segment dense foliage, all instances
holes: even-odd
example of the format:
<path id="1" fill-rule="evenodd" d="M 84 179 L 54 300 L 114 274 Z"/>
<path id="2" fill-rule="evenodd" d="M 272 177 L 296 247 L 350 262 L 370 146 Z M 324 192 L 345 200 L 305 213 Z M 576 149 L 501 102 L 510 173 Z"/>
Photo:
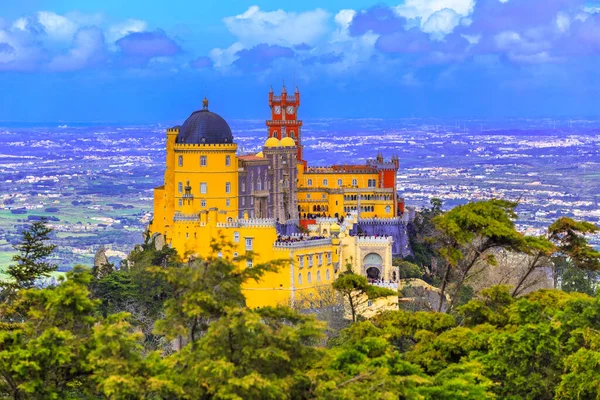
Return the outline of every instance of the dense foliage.
<path id="1" fill-rule="evenodd" d="M 431 312 L 386 311 L 367 321 L 352 311 L 352 320 L 342 331 L 332 332 L 313 316 L 285 306 L 247 309 L 241 287 L 244 282 L 258 279 L 282 265 L 277 260 L 240 271 L 232 261 L 216 256 L 183 263 L 171 249 L 157 246 L 150 237 L 120 268 L 102 266 L 91 269 L 76 266 L 59 284 L 45 287 L 28 284 L 13 290 L 0 305 L 0 397 L 16 399 L 464 399 L 600 399 L 600 296 L 549 289 L 516 296 L 511 286 L 491 286 L 463 304 L 455 303 L 451 313 Z M 571 266 L 594 271 L 598 257 L 582 235 L 596 228 L 563 220 L 550 228 L 548 236 L 527 242 L 512 227 L 512 203 L 495 202 L 448 213 L 437 212 L 432 221 L 445 237 L 430 247 L 444 263 L 448 286 L 456 291 L 459 282 L 449 278 L 462 274 L 475 256 L 494 262 L 487 248 L 505 246 L 528 252 L 541 251 L 546 258 L 559 257 Z M 371 299 L 394 293 L 370 286 L 365 278 L 348 272 L 339 275 L 333 286 L 347 301 Z M 45 253 L 21 263 L 35 279 L 45 275 Z M 34 247 L 45 244 L 45 236 L 40 235 Z M 214 243 L 215 254 L 226 243 Z M 546 264 L 533 264 L 534 269 Z"/>

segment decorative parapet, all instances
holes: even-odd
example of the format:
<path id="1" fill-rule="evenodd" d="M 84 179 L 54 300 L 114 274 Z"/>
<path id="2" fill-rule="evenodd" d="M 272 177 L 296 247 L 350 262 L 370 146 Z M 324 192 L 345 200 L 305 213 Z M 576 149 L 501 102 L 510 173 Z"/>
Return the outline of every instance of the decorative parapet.
<path id="1" fill-rule="evenodd" d="M 216 224 L 217 227 L 222 228 L 239 228 L 243 227 L 258 228 L 272 228 L 276 226 L 276 222 L 275 219 L 269 218 L 256 218 L 252 219 L 242 219 L 234 220 L 227 222 L 220 222 Z"/>
<path id="2" fill-rule="evenodd" d="M 199 214 L 187 214 L 175 213 L 173 218 L 174 222 L 193 222 L 200 221 Z"/>
<path id="3" fill-rule="evenodd" d="M 377 282 L 371 283 L 371 285 L 384 288 L 395 290 L 399 290 L 399 286 L 398 282 L 387 282 L 383 281 L 385 282 Z"/>
<path id="4" fill-rule="evenodd" d="M 237 150 L 237 143 L 205 143 L 201 144 L 185 143 L 174 143 L 174 149 L 176 153 L 179 150 Z"/>
<path id="5" fill-rule="evenodd" d="M 274 243 L 274 248 L 279 250 L 292 249 L 302 249 L 307 248 L 328 246 L 332 244 L 332 238 L 323 238 L 325 239 L 305 240 L 285 242 L 283 241 Z"/>
<path id="6" fill-rule="evenodd" d="M 390 236 L 357 236 L 357 244 L 385 244 L 392 243 L 394 239 Z"/>
<path id="7" fill-rule="evenodd" d="M 330 223 L 328 224 L 338 223 L 338 219 L 336 218 L 329 218 L 324 217 L 320 217 L 316 218 L 316 224 L 325 223 Z"/>
<path id="8" fill-rule="evenodd" d="M 367 224 L 388 225 L 396 225 L 403 222 L 401 217 L 394 217 L 392 218 L 362 218 L 358 219 L 358 223 L 361 224 Z"/>

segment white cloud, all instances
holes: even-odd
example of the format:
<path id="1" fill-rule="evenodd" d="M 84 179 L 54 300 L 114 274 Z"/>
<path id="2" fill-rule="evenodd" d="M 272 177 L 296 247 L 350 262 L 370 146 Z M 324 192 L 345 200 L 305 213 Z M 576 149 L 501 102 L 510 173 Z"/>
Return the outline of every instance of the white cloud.
<path id="1" fill-rule="evenodd" d="M 78 31 L 75 35 L 73 41 L 73 47 L 69 50 L 67 54 L 57 56 L 49 63 L 49 69 L 53 71 L 71 71 L 78 70 L 91 65 L 101 60 L 104 56 L 104 36 L 101 30 L 97 28 L 85 28 Z"/>
<path id="2" fill-rule="evenodd" d="M 433 40 L 442 40 L 445 36 L 453 31 L 461 22 L 461 16 L 455 11 L 452 9 L 446 8 L 435 12 L 428 18 L 422 26 L 422 31 L 430 34 Z"/>
<path id="3" fill-rule="evenodd" d="M 117 24 L 111 25 L 108 29 L 106 34 L 108 43 L 114 43 L 119 39 L 131 33 L 148 31 L 149 29 L 147 22 L 141 20 L 133 19 L 129 19 Z"/>
<path id="4" fill-rule="evenodd" d="M 334 20 L 338 28 L 337 28 L 332 37 L 332 41 L 341 41 L 346 40 L 350 37 L 348 30 L 351 23 L 353 19 L 356 14 L 356 11 L 351 9 L 342 9 L 335 15 Z"/>
<path id="5" fill-rule="evenodd" d="M 228 66 L 234 62 L 238 58 L 235 54 L 241 50 L 244 49 L 244 45 L 238 42 L 232 44 L 229 48 L 225 49 L 216 48 L 210 51 L 209 56 L 211 59 L 215 68 L 224 68 Z"/>
<path id="6" fill-rule="evenodd" d="M 570 20 L 569 16 L 565 13 L 560 11 L 557 15 L 556 20 L 556 25 L 558 29 L 561 33 L 563 33 L 569 30 L 570 26 Z"/>
<path id="7" fill-rule="evenodd" d="M 77 23 L 66 17 L 57 14 L 53 12 L 42 11 L 37 13 L 38 22 L 43 26 L 45 31 L 50 38 L 58 40 L 71 40 L 79 27 Z"/>
<path id="8" fill-rule="evenodd" d="M 224 18 L 224 22 L 230 32 L 237 37 L 239 42 L 248 47 L 261 43 L 285 45 L 289 46 L 302 43 L 313 44 L 320 38 L 327 33 L 330 14 L 321 9 L 299 13 L 278 10 L 269 12 L 261 11 L 258 6 L 251 6 L 246 12 L 235 16 Z"/>
<path id="9" fill-rule="evenodd" d="M 433 14 L 444 9 L 451 9 L 459 15 L 462 16 L 467 16 L 471 14 L 475 5 L 475 0 L 406 0 L 404 4 L 395 7 L 395 13 L 408 19 L 420 19 L 423 25 L 430 17 Z"/>

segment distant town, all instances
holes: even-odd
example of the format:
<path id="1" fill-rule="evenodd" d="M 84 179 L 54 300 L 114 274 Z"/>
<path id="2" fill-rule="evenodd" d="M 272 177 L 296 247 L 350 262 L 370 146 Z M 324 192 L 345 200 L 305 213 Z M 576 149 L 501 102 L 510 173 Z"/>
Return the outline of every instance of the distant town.
<path id="1" fill-rule="evenodd" d="M 600 121 L 571 121 L 526 120 L 491 123 L 483 121 L 393 120 L 364 119 L 350 120 L 305 120 L 304 145 L 310 147 L 309 161 L 313 165 L 328 165 L 341 162 L 331 154 L 341 155 L 356 164 L 381 151 L 386 158 L 396 153 L 400 158 L 397 188 L 407 207 L 425 207 L 433 197 L 443 199 L 445 209 L 467 201 L 500 198 L 519 202 L 518 230 L 535 236 L 561 215 L 600 224 Z M 19 240 L 18 230 L 31 221 L 46 216 L 54 228 L 55 241 L 60 245 L 55 259 L 63 271 L 79 263 L 90 264 L 97 249 L 105 245 L 110 260 L 117 263 L 144 237 L 141 233 L 152 219 L 152 189 L 162 181 L 166 125 L 128 126 L 73 125 L 59 123 L 46 127 L 23 127 L 18 125 L 0 128 L 0 269 L 9 265 L 13 245 Z M 265 139 L 264 121 L 233 120 L 231 126 L 242 153 L 257 152 Z M 600 237 L 591 237 L 592 244 L 600 247 Z"/>

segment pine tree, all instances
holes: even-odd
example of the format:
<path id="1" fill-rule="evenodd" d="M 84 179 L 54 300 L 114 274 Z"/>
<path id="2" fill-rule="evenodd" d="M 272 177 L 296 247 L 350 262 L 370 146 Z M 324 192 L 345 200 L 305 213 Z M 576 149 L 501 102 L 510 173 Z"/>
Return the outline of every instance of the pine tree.
<path id="1" fill-rule="evenodd" d="M 35 222 L 22 232 L 22 242 L 13 247 L 20 253 L 11 258 L 17 263 L 9 266 L 6 272 L 14 281 L 9 285 L 17 289 L 31 288 L 40 277 L 49 277 L 51 272 L 55 271 L 57 266 L 47 261 L 47 259 L 52 253 L 56 246 L 48 243 L 50 233 L 53 229 L 48 227 L 45 219 Z"/>

